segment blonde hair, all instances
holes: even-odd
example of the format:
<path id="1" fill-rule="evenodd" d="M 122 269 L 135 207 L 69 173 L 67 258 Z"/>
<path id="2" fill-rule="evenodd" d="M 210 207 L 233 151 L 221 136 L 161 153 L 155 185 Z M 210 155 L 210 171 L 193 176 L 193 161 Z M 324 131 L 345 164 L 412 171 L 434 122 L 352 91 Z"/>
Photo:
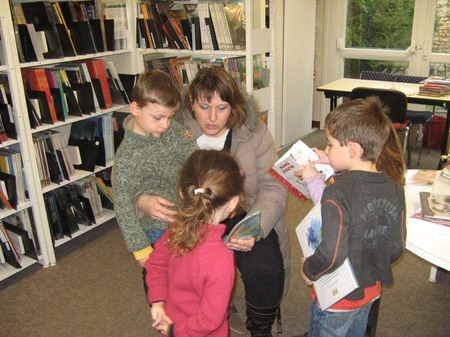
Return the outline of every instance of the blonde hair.
<path id="1" fill-rule="evenodd" d="M 192 153 L 180 171 L 178 185 L 182 201 L 182 205 L 175 222 L 169 228 L 168 240 L 166 244 L 174 256 L 181 256 L 192 250 L 202 241 L 206 234 L 208 226 L 216 210 L 223 206 L 234 197 L 239 197 L 238 207 L 242 204 L 244 197 L 244 177 L 235 159 L 227 151 L 205 150 L 197 150 Z"/>

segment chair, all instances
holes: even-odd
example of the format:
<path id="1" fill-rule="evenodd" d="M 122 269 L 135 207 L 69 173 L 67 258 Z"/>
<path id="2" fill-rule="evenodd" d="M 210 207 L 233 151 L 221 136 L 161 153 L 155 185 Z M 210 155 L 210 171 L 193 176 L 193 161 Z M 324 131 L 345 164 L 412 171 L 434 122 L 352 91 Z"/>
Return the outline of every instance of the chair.
<path id="1" fill-rule="evenodd" d="M 389 106 L 390 111 L 389 116 L 397 132 L 403 136 L 403 152 L 409 165 L 410 160 L 410 153 L 408 145 L 409 141 L 409 132 L 410 122 L 406 119 L 407 101 L 406 95 L 402 92 L 397 90 L 377 88 L 355 87 L 350 94 L 350 99 L 365 98 L 372 96 L 378 96 L 383 102 Z"/>
<path id="2" fill-rule="evenodd" d="M 407 119 L 413 124 L 419 125 L 419 131 L 417 137 L 417 143 L 419 147 L 418 165 L 420 165 L 421 154 L 423 143 L 424 130 L 426 125 L 430 122 L 433 117 L 435 110 L 435 106 L 433 106 L 433 111 L 416 111 L 418 110 L 407 109 Z M 398 75 L 396 81 L 406 83 L 420 83 L 428 77 L 413 76 L 405 75 Z M 430 147 L 431 137 L 431 122 L 429 125 L 430 131 L 428 134 L 427 146 L 429 151 Z"/>
<path id="3" fill-rule="evenodd" d="M 371 71 L 361 71 L 360 75 L 360 79 L 372 80 L 383 81 L 395 82 L 396 80 L 396 75 L 388 73 L 383 72 Z"/>

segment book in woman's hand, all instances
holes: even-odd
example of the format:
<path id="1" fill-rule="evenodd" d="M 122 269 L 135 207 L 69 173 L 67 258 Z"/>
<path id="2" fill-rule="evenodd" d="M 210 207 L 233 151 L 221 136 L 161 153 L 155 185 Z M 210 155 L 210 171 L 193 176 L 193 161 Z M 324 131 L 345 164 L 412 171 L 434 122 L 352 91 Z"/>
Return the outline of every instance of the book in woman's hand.
<path id="1" fill-rule="evenodd" d="M 253 238 L 257 239 L 260 235 L 260 231 L 261 215 L 259 211 L 248 215 L 243 219 L 236 224 L 227 236 L 224 237 L 224 242 L 226 243 L 233 239 L 246 239 Z"/>

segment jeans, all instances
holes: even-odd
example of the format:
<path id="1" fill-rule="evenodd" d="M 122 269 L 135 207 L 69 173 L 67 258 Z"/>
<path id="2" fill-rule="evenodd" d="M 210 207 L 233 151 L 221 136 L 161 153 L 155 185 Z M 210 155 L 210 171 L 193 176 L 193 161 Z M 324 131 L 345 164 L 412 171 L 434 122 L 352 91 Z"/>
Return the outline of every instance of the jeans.
<path id="1" fill-rule="evenodd" d="M 319 306 L 316 297 L 311 306 L 311 315 L 309 325 L 308 337 L 364 337 L 367 325 L 368 317 L 373 302 L 368 303 L 364 307 L 350 311 L 322 311 Z"/>

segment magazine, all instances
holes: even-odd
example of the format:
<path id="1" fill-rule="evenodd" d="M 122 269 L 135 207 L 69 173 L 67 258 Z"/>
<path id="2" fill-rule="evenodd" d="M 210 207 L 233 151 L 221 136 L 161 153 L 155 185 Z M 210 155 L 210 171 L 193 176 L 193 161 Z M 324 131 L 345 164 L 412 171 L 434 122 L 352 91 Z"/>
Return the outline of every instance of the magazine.
<path id="1" fill-rule="evenodd" d="M 450 189 L 447 195 L 432 194 L 428 192 L 420 192 L 420 201 L 422 213 L 424 217 L 429 218 L 433 218 L 445 220 L 450 220 Z"/>
<path id="2" fill-rule="evenodd" d="M 313 283 L 314 288 L 318 299 L 319 304 L 322 310 L 325 310 L 340 300 L 359 287 L 359 285 L 348 257 L 341 266 L 332 272 L 326 274 Z M 314 254 L 315 251 L 321 242 L 322 234 L 321 204 L 317 203 L 300 223 L 295 230 L 304 256 L 308 257 Z"/>
<path id="3" fill-rule="evenodd" d="M 233 228 L 228 235 L 224 237 L 224 242 L 226 243 L 233 239 L 247 239 L 252 237 L 256 239 L 260 236 L 261 213 L 258 211 L 249 215 L 248 215 L 233 227 Z"/>
<path id="4" fill-rule="evenodd" d="M 301 179 L 295 176 L 294 172 L 301 169 L 304 166 L 309 165 L 309 160 L 317 160 L 318 158 L 317 154 L 308 146 L 303 141 L 299 140 L 272 166 L 269 172 L 276 179 L 284 185 L 293 193 L 302 200 L 306 200 L 310 198 L 309 194 L 306 187 L 306 183 Z M 334 174 L 334 171 L 330 165 L 326 164 L 315 164 L 316 169 L 324 174 L 326 180 Z"/>

